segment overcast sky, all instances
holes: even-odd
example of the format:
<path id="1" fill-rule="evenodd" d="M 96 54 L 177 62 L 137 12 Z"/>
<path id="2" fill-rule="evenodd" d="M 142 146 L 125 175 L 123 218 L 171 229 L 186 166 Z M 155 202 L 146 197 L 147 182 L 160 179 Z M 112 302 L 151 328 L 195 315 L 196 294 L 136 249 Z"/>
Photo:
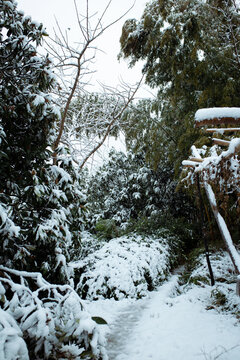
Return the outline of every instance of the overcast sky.
<path id="1" fill-rule="evenodd" d="M 119 63 L 117 56 L 120 50 L 119 39 L 121 35 L 122 26 L 126 19 L 133 18 L 139 19 L 143 12 L 147 0 L 136 0 L 133 9 L 122 19 L 116 24 L 109 28 L 105 34 L 100 37 L 96 46 L 105 52 L 97 52 L 96 61 L 93 67 L 98 71 L 93 77 L 93 81 L 97 80 L 107 85 L 115 86 L 119 83 L 121 78 L 125 81 L 132 84 L 136 83 L 141 78 L 141 68 L 142 64 L 140 64 L 133 69 L 128 70 L 127 62 L 123 60 Z M 53 28 L 56 27 L 55 16 L 63 29 L 68 29 L 69 36 L 76 41 L 80 37 L 77 25 L 76 17 L 73 0 L 17 0 L 18 4 L 18 8 L 24 11 L 26 15 L 30 15 L 32 19 L 43 23 L 50 35 L 53 34 Z M 104 24 L 108 24 L 123 14 L 130 8 L 134 1 L 128 0 L 113 0 L 109 8 L 104 19 Z M 93 14 L 97 12 L 97 15 L 92 19 L 97 19 L 110 0 L 89 0 L 89 13 Z M 84 13 L 85 0 L 77 0 L 80 13 Z M 140 91 L 141 96 L 151 96 L 146 92 Z"/>

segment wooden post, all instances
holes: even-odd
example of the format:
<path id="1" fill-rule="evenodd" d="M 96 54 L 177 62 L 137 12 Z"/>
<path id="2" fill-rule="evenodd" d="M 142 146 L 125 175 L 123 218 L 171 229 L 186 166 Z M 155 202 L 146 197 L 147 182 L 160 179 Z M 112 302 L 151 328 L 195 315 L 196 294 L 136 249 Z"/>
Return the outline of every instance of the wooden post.
<path id="1" fill-rule="evenodd" d="M 207 196 L 209 200 L 212 210 L 220 231 L 222 237 L 224 241 L 229 254 L 233 264 L 235 271 L 238 275 L 237 279 L 236 288 L 236 293 L 239 297 L 240 295 L 240 256 L 235 247 L 232 240 L 230 233 L 224 220 L 218 210 L 215 196 L 213 191 L 211 185 L 205 182 L 204 184 Z"/>
<path id="2" fill-rule="evenodd" d="M 208 244 L 206 237 L 204 237 L 205 252 L 206 258 L 207 263 L 210 277 L 211 282 L 211 286 L 214 286 L 215 282 L 213 273 L 210 261 L 209 249 Z M 197 185 L 199 197 L 200 207 L 200 211 L 201 229 L 201 235 L 203 238 L 203 226 L 204 222 L 203 211 L 203 203 L 200 186 L 199 176 L 197 173 Z"/>

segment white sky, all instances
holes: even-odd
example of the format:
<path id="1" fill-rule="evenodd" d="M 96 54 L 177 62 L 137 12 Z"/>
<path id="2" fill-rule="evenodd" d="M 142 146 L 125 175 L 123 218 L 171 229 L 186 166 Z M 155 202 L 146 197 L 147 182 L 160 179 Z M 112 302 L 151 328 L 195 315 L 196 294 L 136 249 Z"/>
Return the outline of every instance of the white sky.
<path id="1" fill-rule="evenodd" d="M 133 9 L 122 19 L 107 30 L 98 40 L 96 44 L 104 52 L 98 52 L 96 56 L 96 61 L 93 65 L 93 69 L 98 71 L 93 76 L 92 82 L 98 81 L 107 85 L 116 86 L 119 84 L 121 78 L 128 83 L 135 84 L 141 77 L 141 68 L 142 64 L 138 64 L 132 69 L 128 69 L 127 62 L 123 60 L 119 63 L 117 56 L 120 50 L 120 45 L 119 41 L 121 34 L 122 26 L 126 19 L 133 18 L 139 19 L 142 14 L 147 0 L 136 0 Z M 30 15 L 32 19 L 43 23 L 50 35 L 53 34 L 53 28 L 56 27 L 55 16 L 59 23 L 64 30 L 69 28 L 69 37 L 77 41 L 79 32 L 78 30 L 73 0 L 17 0 L 18 4 L 18 8 L 24 11 L 26 15 Z M 102 23 L 107 24 L 126 12 L 131 6 L 134 0 L 112 0 L 112 3 Z M 89 14 L 98 13 L 94 19 L 101 15 L 101 11 L 108 5 L 109 0 L 89 0 Z M 85 0 L 77 0 L 79 11 L 84 13 Z M 138 92 L 139 96 L 148 97 L 152 95 L 146 90 L 142 89 Z"/>

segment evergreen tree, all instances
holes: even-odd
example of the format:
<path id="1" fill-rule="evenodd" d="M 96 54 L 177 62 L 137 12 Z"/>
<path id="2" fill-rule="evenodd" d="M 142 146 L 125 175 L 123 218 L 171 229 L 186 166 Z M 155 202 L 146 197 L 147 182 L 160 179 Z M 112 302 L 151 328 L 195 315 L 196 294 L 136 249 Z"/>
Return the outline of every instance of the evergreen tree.
<path id="1" fill-rule="evenodd" d="M 190 147 L 199 137 L 199 132 L 193 128 L 193 116 L 197 108 L 217 106 L 239 106 L 239 92 L 240 88 L 239 73 L 239 24 L 240 18 L 238 9 L 233 1 L 207 1 L 195 0 L 191 1 L 181 0 L 176 1 L 166 0 L 153 0 L 146 4 L 141 20 L 131 19 L 126 21 L 123 27 L 121 39 L 121 56 L 129 58 L 131 67 L 139 60 L 144 60 L 143 72 L 146 76 L 146 83 L 154 88 L 158 88 L 158 98 L 155 104 L 155 109 L 161 120 L 161 126 L 165 127 L 174 141 L 169 141 L 162 130 L 153 146 L 154 152 L 150 146 L 147 150 L 152 158 L 167 154 L 169 159 L 175 163 L 176 167 L 180 166 L 181 161 L 186 157 Z"/>
<path id="2" fill-rule="evenodd" d="M 0 233 L 1 263 L 8 266 L 31 271 L 38 270 L 43 271 L 45 276 L 55 282 L 62 281 L 68 277 L 65 265 L 74 242 L 79 249 L 79 231 L 81 227 L 81 205 L 84 201 L 80 188 L 80 178 L 64 149 L 59 149 L 59 158 L 56 165 L 52 165 L 51 153 L 48 149 L 53 140 L 54 124 L 60 115 L 58 109 L 53 106 L 53 102 L 49 93 L 55 84 L 54 76 L 51 69 L 51 64 L 47 56 L 39 56 L 36 49 L 41 43 L 42 39 L 46 34 L 42 24 L 38 24 L 17 10 L 17 4 L 14 0 L 8 1 L 0 1 L 0 76 L 0 169 Z"/>
<path id="3" fill-rule="evenodd" d="M 112 150 L 109 161 L 102 166 L 90 180 L 88 187 L 88 207 L 90 211 L 89 220 L 93 224 L 97 223 L 97 231 L 109 226 L 109 237 L 111 237 L 111 230 L 117 225 L 123 228 L 128 227 L 131 223 L 152 222 L 150 226 L 152 231 L 162 227 L 168 227 L 173 220 L 184 216 L 191 221 L 194 216 L 194 212 L 189 206 L 189 200 L 187 196 L 181 192 L 175 193 L 176 181 L 173 179 L 174 175 L 173 170 L 167 162 L 159 167 L 154 171 L 146 164 L 143 152 L 134 153 L 130 151 L 126 154 Z M 113 237 L 117 234 L 113 232 Z M 107 222 L 100 221 L 105 219 Z"/>

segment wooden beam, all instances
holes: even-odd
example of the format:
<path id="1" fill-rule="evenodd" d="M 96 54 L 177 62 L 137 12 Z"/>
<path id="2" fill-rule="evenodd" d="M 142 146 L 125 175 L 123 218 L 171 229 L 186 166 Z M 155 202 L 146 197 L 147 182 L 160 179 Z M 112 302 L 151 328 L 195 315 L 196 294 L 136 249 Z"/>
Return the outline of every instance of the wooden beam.
<path id="1" fill-rule="evenodd" d="M 189 160 L 199 163 L 201 163 L 205 160 L 201 158 L 197 158 L 192 156 L 191 156 L 190 155 Z"/>
<path id="2" fill-rule="evenodd" d="M 225 140 L 216 138 L 211 139 L 213 140 L 215 145 L 216 144 L 223 146 L 229 146 L 230 142 L 230 141 Z"/>
<path id="3" fill-rule="evenodd" d="M 214 192 L 213 191 L 211 185 L 206 182 L 204 182 L 205 191 L 207 196 L 213 213 L 219 229 L 229 254 L 235 270 L 238 276 L 237 278 L 236 291 L 237 295 L 240 296 L 240 256 L 236 249 L 236 248 L 232 240 L 232 238 L 225 222 L 225 221 L 219 212 Z"/>
<path id="4" fill-rule="evenodd" d="M 240 125 L 240 118 L 226 117 L 217 117 L 213 118 L 208 118 L 196 121 L 195 122 L 195 126 L 197 127 L 201 127 L 207 125 L 221 125 L 219 124 L 228 125 L 238 125 L 236 126 Z"/>
<path id="5" fill-rule="evenodd" d="M 183 164 L 183 167 L 186 168 L 193 168 L 196 166 L 193 164 Z"/>

